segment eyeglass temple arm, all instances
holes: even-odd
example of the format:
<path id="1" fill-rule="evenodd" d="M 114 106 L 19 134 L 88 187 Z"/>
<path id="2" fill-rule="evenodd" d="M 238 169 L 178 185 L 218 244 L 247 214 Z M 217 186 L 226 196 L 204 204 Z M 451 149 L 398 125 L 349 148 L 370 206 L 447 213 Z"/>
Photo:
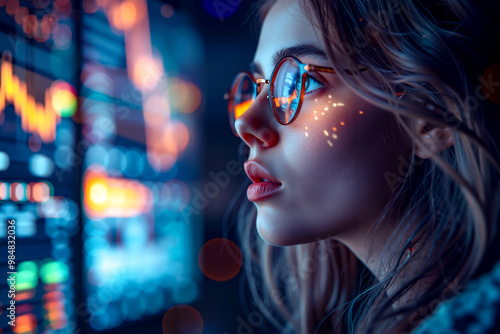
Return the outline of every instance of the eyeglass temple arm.
<path id="1" fill-rule="evenodd" d="M 305 70 L 308 71 L 319 71 L 332 73 L 336 73 L 337 72 L 333 69 L 328 67 L 324 67 L 307 64 L 305 67 Z M 352 75 L 353 73 L 353 72 L 349 70 L 345 70 L 345 71 L 348 75 Z M 358 70 L 361 72 L 362 72 L 368 69 L 366 68 L 362 68 Z"/>

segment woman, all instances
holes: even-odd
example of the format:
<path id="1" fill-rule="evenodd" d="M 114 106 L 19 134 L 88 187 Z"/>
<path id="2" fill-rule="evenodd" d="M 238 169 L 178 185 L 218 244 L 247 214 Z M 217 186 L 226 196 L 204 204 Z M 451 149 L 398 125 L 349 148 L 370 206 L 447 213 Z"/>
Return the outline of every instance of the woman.
<path id="1" fill-rule="evenodd" d="M 237 220 L 250 290 L 260 311 L 276 329 L 266 329 L 270 333 L 409 333 L 431 320 L 434 309 L 462 294 L 471 280 L 490 270 L 499 256 L 493 240 L 498 240 L 500 154 L 498 146 L 499 103 L 498 64 L 498 4 L 494 2 L 438 1 L 375 1 L 271 0 L 259 4 L 262 25 L 258 45 L 250 71 L 238 74 L 227 96 L 232 129 L 248 149 L 244 168 L 251 182 L 246 198 L 232 204 L 240 208 Z"/>

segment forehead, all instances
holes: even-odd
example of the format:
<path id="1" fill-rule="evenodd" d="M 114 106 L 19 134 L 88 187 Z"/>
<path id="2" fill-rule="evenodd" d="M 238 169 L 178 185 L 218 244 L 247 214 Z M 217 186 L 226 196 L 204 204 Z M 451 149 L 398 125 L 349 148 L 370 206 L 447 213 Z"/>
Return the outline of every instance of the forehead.
<path id="1" fill-rule="evenodd" d="M 264 72 L 263 74 L 268 75 L 272 72 L 272 58 L 276 51 L 300 44 L 309 44 L 315 46 L 321 50 L 325 49 L 321 41 L 320 32 L 315 21 L 311 23 L 306 16 L 298 0 L 278 0 L 271 8 L 267 14 L 263 22 L 258 44 L 254 58 L 254 62 L 260 66 Z"/>

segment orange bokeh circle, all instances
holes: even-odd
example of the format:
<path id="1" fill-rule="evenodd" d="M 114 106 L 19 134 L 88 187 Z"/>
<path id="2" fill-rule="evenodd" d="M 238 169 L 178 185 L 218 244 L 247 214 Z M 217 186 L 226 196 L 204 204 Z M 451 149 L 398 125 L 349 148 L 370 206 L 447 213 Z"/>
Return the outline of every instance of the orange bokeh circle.
<path id="1" fill-rule="evenodd" d="M 226 281 L 236 276 L 240 270 L 242 265 L 242 255 L 238 246 L 233 242 L 224 238 L 216 238 L 211 240 L 210 240 L 203 245 L 199 253 L 198 260 L 200 268 L 205 275 L 209 278 L 216 281 Z"/>
<path id="2" fill-rule="evenodd" d="M 203 319 L 201 315 L 195 308 L 188 305 L 175 305 L 168 310 L 163 317 L 162 322 L 162 329 L 164 334 L 202 334 L 203 330 Z"/>

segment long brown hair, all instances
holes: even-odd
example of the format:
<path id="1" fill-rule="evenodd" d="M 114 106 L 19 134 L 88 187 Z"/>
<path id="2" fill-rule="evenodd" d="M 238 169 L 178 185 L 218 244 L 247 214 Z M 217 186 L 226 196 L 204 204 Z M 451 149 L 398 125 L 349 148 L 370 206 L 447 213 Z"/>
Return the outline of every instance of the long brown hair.
<path id="1" fill-rule="evenodd" d="M 319 23 L 328 58 L 343 82 L 354 90 L 360 97 L 393 114 L 401 127 L 414 139 L 415 147 L 422 144 L 410 130 L 408 124 L 416 117 L 453 130 L 453 147 L 420 161 L 414 154 L 409 158 L 407 172 L 395 188 L 392 197 L 374 227 L 388 216 L 396 217 L 400 223 L 390 238 L 405 245 L 395 266 L 388 268 L 390 275 L 378 282 L 345 246 L 331 238 L 303 245 L 280 247 L 271 246 L 260 238 L 255 227 L 256 207 L 244 197 L 244 191 L 233 205 L 238 207 L 237 224 L 249 287 L 255 302 L 263 314 L 275 328 L 282 332 L 311 333 L 315 331 L 327 333 L 408 333 L 439 304 L 459 293 L 468 281 L 489 268 L 488 261 L 499 259 L 497 254 L 484 257 L 497 235 L 500 202 L 499 97 L 493 95 L 486 83 L 491 77 L 492 66 L 500 61 L 495 46 L 499 45 L 498 2 L 486 1 L 366 1 L 301 0 L 301 4 L 311 20 Z M 392 308 L 407 291 L 421 282 L 437 266 L 442 267 L 439 277 L 432 279 L 419 296 L 400 308 Z M 416 267 L 411 258 L 404 260 L 404 249 L 418 241 L 420 247 L 414 251 L 425 250 L 426 262 Z M 405 283 L 388 296 L 386 291 L 405 268 L 412 268 L 409 275 L 405 270 Z M 262 19 L 275 0 L 258 3 Z M 359 75 L 347 75 L 347 71 L 357 73 L 360 66 L 370 69 Z M 394 98 L 396 92 L 405 92 L 403 99 Z M 400 240 L 407 234 L 413 235 L 409 240 Z"/>

